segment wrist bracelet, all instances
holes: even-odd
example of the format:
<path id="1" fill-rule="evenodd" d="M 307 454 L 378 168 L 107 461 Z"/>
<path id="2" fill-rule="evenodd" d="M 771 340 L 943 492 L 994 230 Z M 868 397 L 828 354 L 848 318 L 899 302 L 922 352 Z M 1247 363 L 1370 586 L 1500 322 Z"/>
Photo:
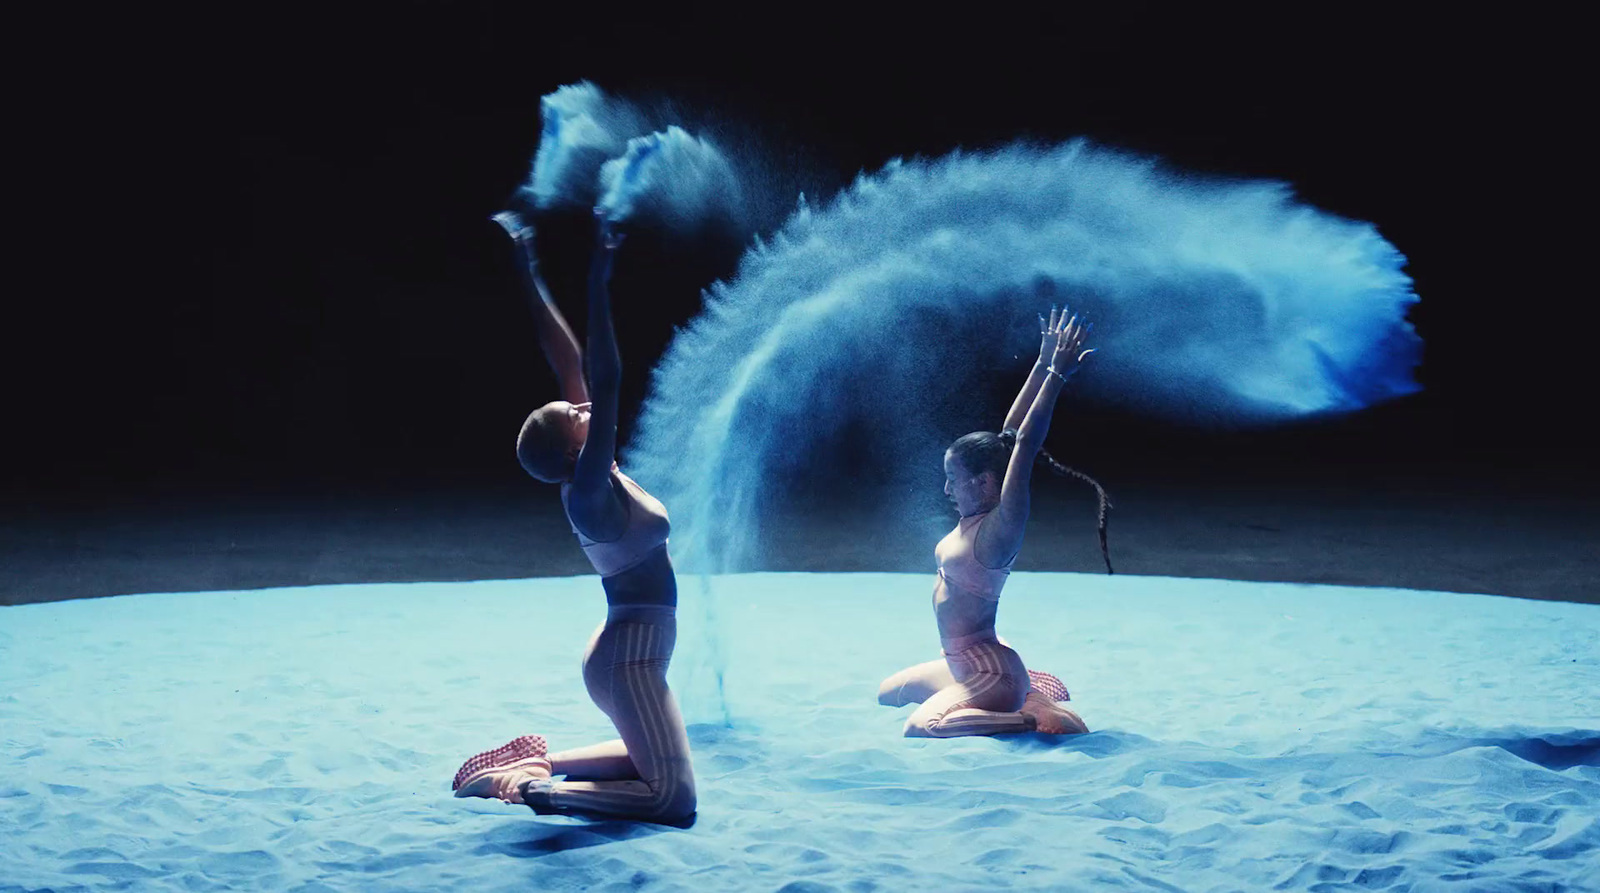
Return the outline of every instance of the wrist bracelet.
<path id="1" fill-rule="evenodd" d="M 1067 376 L 1063 375 L 1051 365 L 1047 367 L 1047 372 L 1061 380 L 1065 384 L 1067 380 Z"/>

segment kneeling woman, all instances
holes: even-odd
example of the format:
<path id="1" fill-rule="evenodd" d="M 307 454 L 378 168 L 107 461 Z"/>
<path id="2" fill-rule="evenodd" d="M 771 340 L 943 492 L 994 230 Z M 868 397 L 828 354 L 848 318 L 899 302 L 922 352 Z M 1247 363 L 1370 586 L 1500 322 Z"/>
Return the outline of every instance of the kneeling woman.
<path id="1" fill-rule="evenodd" d="M 681 823 L 696 812 L 696 795 L 685 725 L 665 678 L 675 642 L 676 576 L 666 548 L 670 523 L 664 506 L 618 469 L 615 462 L 620 362 L 610 311 L 609 282 L 613 253 L 622 240 L 601 217 L 589 280 L 589 393 L 584 384 L 582 358 L 575 340 L 538 274 L 531 233 L 513 214 L 497 215 L 524 253 L 542 346 L 562 385 L 564 400 L 544 405 L 528 418 L 518 438 L 517 455 L 526 472 L 542 481 L 560 483 L 563 503 L 578 541 L 601 577 L 608 604 L 607 616 L 590 641 L 583 662 L 583 679 L 592 699 L 616 727 L 621 739 L 547 755 L 543 737 L 528 735 L 468 760 L 455 777 L 456 796 L 490 797 L 528 805 L 540 814 L 576 814 Z"/>
<path id="2" fill-rule="evenodd" d="M 995 625 L 1000 592 L 1021 545 L 1030 510 L 1029 485 L 1061 388 L 1092 350 L 1082 348 L 1086 330 L 1077 318 L 1053 311 L 1045 323 L 1039 361 L 1013 405 L 1002 433 L 978 432 L 961 437 L 945 452 L 946 492 L 960 513 L 959 525 L 935 547 L 938 570 L 933 601 L 944 657 L 903 670 L 881 683 L 878 701 L 886 706 L 921 705 L 906 721 L 905 735 L 915 737 L 950 737 L 1021 732 L 1080 733 L 1089 731 L 1079 717 L 1054 699 L 1030 685 L 1030 674 L 1019 655 L 995 634 Z M 1105 496 L 1100 492 L 1101 545 L 1104 553 Z M 1076 474 L 1049 459 L 1058 471 Z"/>

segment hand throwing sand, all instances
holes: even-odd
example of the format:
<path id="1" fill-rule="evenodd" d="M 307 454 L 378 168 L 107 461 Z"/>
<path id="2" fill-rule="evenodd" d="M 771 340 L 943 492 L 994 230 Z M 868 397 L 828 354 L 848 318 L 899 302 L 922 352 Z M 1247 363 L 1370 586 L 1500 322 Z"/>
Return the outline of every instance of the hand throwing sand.
<path id="1" fill-rule="evenodd" d="M 589 383 L 584 382 L 582 357 L 575 339 L 539 275 L 530 230 L 513 214 L 496 215 L 524 253 L 541 344 L 561 383 L 564 400 L 548 403 L 529 416 L 517 440 L 517 454 L 525 470 L 539 480 L 561 484 L 561 499 L 580 544 L 601 577 L 608 604 L 607 617 L 591 639 L 583 661 L 583 679 L 592 699 L 616 727 L 621 739 L 546 755 L 543 736 L 528 735 L 469 759 L 456 776 L 456 796 L 490 797 L 528 805 L 539 813 L 595 815 L 677 823 L 690 819 L 697 804 L 686 729 L 665 677 L 675 642 L 676 578 L 666 545 L 670 526 L 665 507 L 617 467 L 615 459 L 620 360 L 611 317 L 609 283 L 613 257 L 623 238 L 598 211 L 597 240 L 589 278 Z"/>

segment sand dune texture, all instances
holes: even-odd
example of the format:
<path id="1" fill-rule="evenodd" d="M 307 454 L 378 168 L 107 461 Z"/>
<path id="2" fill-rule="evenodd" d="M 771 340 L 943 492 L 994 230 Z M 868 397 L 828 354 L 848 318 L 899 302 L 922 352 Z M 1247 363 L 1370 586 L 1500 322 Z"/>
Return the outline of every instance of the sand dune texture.
<path id="1" fill-rule="evenodd" d="M 874 703 L 880 678 L 938 653 L 926 575 L 751 574 L 713 579 L 713 625 L 697 582 L 687 578 L 676 678 L 690 719 L 720 715 L 709 669 L 721 669 L 729 724 L 692 725 L 702 811 L 691 829 L 535 816 L 525 808 L 451 798 L 450 779 L 463 758 L 526 731 L 546 734 L 557 749 L 613 737 L 579 681 L 579 654 L 604 605 L 595 577 L 453 584 L 370 585 L 108 598 L 0 609 L 0 891 L 141 890 L 979 890 L 1600 890 L 1600 607 L 1413 591 L 1019 572 L 1006 588 L 1000 628 L 1032 666 L 1061 675 L 1093 733 L 1070 740 L 1034 736 L 936 741 L 900 738 L 905 713 Z"/>

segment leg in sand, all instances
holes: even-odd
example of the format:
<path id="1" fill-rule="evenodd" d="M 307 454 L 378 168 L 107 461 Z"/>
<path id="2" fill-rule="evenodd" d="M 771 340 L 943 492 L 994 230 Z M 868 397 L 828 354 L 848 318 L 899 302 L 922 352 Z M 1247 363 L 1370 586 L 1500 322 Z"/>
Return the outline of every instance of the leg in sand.
<path id="1" fill-rule="evenodd" d="M 969 688 L 960 688 L 946 660 L 941 658 L 904 669 L 885 679 L 880 685 L 878 700 L 884 706 L 898 707 L 910 704 L 923 704 L 941 692 L 948 692 L 953 707 L 936 706 L 928 709 L 930 717 L 939 716 L 933 727 L 949 730 L 953 711 L 979 705 L 971 699 L 977 694 Z M 1017 712 L 1032 718 L 1034 730 L 1048 734 L 1082 734 L 1089 730 L 1078 715 L 1060 703 L 1070 697 L 1058 678 L 1029 669 L 1030 689 L 1022 706 Z M 1011 732 L 1014 721 L 1008 717 L 1002 724 Z M 953 717 L 959 726 L 961 717 Z M 991 732 L 980 731 L 975 734 L 987 734 Z"/>
<path id="2" fill-rule="evenodd" d="M 559 753 L 551 757 L 553 775 L 566 775 L 565 780 L 529 779 L 521 788 L 522 801 L 541 814 L 574 814 L 680 823 L 689 819 L 696 810 L 696 793 L 685 726 L 665 676 L 675 637 L 675 626 L 671 610 L 632 609 L 625 621 L 613 616 L 593 639 L 584 666 L 584 680 L 596 705 L 610 718 L 621 739 Z"/>
<path id="3" fill-rule="evenodd" d="M 907 720 L 903 734 L 909 737 L 954 737 L 1035 731 L 1036 718 L 1021 712 L 1029 686 L 1027 673 L 1016 651 L 991 640 L 973 645 L 953 654 L 946 654 L 945 662 L 954 684 L 941 689 L 926 698 Z M 927 671 L 924 679 L 932 679 L 932 673 Z"/>
<path id="4" fill-rule="evenodd" d="M 895 707 L 916 703 L 922 703 L 939 691 L 954 686 L 956 682 L 945 659 L 941 658 L 904 669 L 889 677 L 880 684 L 878 700 L 881 705 Z"/>

